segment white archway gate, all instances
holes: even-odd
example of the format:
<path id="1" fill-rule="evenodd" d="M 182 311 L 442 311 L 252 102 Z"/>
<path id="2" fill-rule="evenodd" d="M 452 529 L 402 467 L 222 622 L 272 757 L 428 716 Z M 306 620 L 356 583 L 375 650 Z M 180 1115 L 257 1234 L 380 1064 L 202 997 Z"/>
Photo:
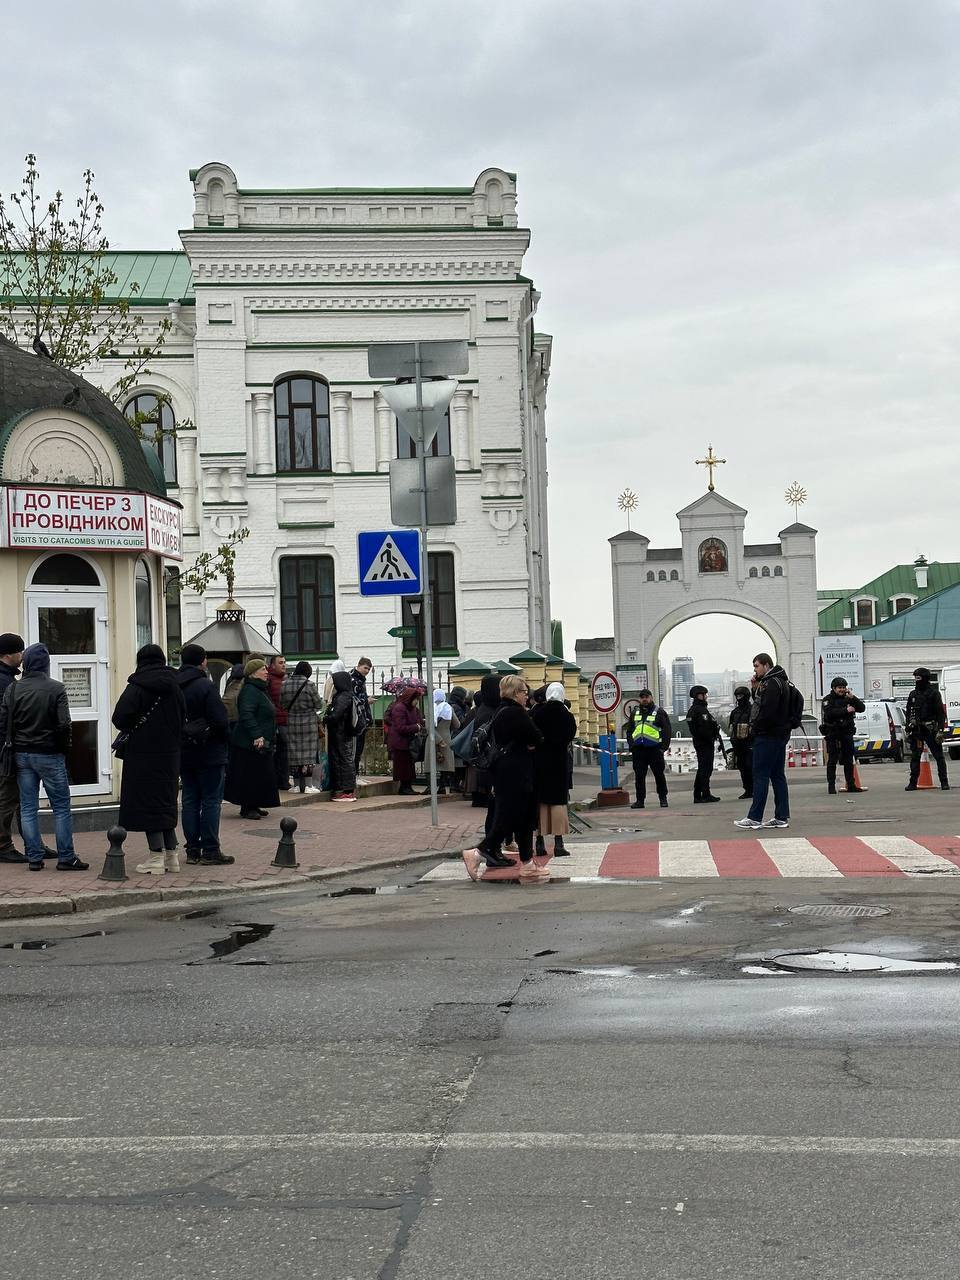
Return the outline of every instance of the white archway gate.
<path id="1" fill-rule="evenodd" d="M 771 636 L 781 663 L 810 704 L 813 697 L 813 651 L 817 625 L 816 530 L 797 522 L 782 530 L 775 543 L 745 544 L 744 537 L 746 510 L 711 490 L 678 513 L 682 546 L 660 549 L 651 547 L 649 538 L 629 530 L 610 539 L 612 567 L 616 666 L 629 669 L 645 663 L 651 688 L 657 688 L 659 647 L 667 633 L 679 623 L 711 613 L 729 614 L 755 623 Z"/>

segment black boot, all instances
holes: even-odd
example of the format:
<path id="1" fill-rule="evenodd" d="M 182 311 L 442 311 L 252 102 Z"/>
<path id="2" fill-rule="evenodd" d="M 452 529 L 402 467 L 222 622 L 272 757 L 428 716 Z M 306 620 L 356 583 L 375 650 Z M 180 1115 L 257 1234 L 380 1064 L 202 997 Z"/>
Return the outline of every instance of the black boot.
<path id="1" fill-rule="evenodd" d="M 545 842 L 543 836 L 539 834 L 536 835 L 534 854 L 539 857 L 546 856 L 546 851 Z"/>
<path id="2" fill-rule="evenodd" d="M 566 849 L 561 836 L 554 837 L 554 842 L 553 857 L 559 857 L 570 856 L 568 850 Z"/>

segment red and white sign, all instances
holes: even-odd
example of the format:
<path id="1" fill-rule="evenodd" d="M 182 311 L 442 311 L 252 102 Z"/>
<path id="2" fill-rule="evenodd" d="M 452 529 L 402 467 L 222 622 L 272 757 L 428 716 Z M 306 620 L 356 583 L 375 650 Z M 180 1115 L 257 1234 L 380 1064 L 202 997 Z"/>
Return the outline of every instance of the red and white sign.
<path id="1" fill-rule="evenodd" d="M 621 701 L 621 687 L 615 675 L 609 672 L 601 671 L 594 676 L 591 687 L 591 695 L 595 708 L 602 713 L 609 713 L 615 710 Z"/>
<path id="2" fill-rule="evenodd" d="M 81 489 L 19 485 L 0 488 L 0 546 L 28 549 L 66 548 L 91 550 L 149 551 L 174 560 L 182 560 L 181 510 L 177 504 L 141 492 L 100 489 Z"/>

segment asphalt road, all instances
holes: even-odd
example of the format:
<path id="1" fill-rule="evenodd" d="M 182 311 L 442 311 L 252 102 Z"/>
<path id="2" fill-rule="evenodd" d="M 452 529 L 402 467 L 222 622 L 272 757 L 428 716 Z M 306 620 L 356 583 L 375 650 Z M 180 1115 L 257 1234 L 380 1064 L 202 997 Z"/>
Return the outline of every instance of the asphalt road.
<path id="1" fill-rule="evenodd" d="M 744 966 L 780 951 L 819 947 L 938 959 L 957 954 L 958 888 L 946 881 L 723 881 L 604 886 L 420 886 L 398 893 L 326 897 L 337 885 L 237 902 L 192 919 L 154 911 L 0 928 L 0 943 L 47 941 L 47 950 L 0 949 L 1 1068 L 6 1087 L 0 1111 L 0 1259 L 11 1278 L 323 1277 L 327 1280 L 551 1280 L 635 1277 L 752 1280 L 956 1280 L 958 1245 L 960 976 L 744 973 Z M 802 917 L 786 910 L 799 903 L 884 904 L 889 915 L 854 921 Z M 417 868 L 344 882 L 413 885 Z M 241 949 L 213 954 L 233 934 Z"/>

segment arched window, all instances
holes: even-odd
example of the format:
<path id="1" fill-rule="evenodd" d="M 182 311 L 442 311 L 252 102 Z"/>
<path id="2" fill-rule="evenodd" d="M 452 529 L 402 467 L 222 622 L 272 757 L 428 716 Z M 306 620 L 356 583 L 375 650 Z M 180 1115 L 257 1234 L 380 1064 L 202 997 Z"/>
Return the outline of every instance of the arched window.
<path id="1" fill-rule="evenodd" d="M 774 567 L 773 576 L 778 577 L 783 577 L 783 570 L 782 566 L 778 565 Z"/>
<path id="2" fill-rule="evenodd" d="M 57 553 L 46 558 L 37 568 L 32 577 L 32 585 L 83 586 L 100 587 L 100 582 L 95 571 L 88 561 L 79 556 L 67 553 Z"/>
<path id="3" fill-rule="evenodd" d="M 667 581 L 667 574 L 665 570 L 660 570 L 658 573 L 658 581 Z"/>
<path id="4" fill-rule="evenodd" d="M 655 581 L 656 576 L 653 570 L 648 570 L 646 576 L 646 581 L 651 582 Z"/>
<path id="5" fill-rule="evenodd" d="M 908 596 L 900 596 L 892 599 L 893 611 L 895 614 L 903 611 L 911 607 L 915 602 L 914 597 Z"/>
<path id="6" fill-rule="evenodd" d="M 769 566 L 764 565 L 761 570 L 761 578 L 769 578 L 771 575 Z"/>
<path id="7" fill-rule="evenodd" d="M 679 581 L 679 575 L 678 571 L 674 569 L 670 571 L 670 575 L 669 576 L 671 581 Z"/>
<path id="8" fill-rule="evenodd" d="M 133 423 L 142 439 L 158 456 L 168 485 L 177 485 L 177 471 L 175 437 L 175 416 L 169 402 L 153 393 L 144 392 L 136 395 L 126 403 L 124 415 Z"/>
<path id="9" fill-rule="evenodd" d="M 326 383 L 319 379 L 307 376 L 292 376 L 279 381 L 275 386 L 276 457 L 278 473 L 327 472 L 331 471 L 329 391 Z"/>
<path id="10" fill-rule="evenodd" d="M 135 611 L 136 645 L 137 649 L 153 641 L 151 585 L 150 575 L 145 561 L 141 558 L 137 560 L 135 568 Z"/>
<path id="11" fill-rule="evenodd" d="M 427 456 L 451 456 L 451 446 L 450 409 L 448 407 L 430 447 L 427 451 Z M 397 444 L 397 457 L 401 459 L 416 458 L 416 448 L 415 443 L 408 433 L 397 424 L 396 428 Z"/>
<path id="12" fill-rule="evenodd" d="M 750 567 L 748 577 L 754 579 L 759 577 L 758 570 L 756 566 Z"/>

